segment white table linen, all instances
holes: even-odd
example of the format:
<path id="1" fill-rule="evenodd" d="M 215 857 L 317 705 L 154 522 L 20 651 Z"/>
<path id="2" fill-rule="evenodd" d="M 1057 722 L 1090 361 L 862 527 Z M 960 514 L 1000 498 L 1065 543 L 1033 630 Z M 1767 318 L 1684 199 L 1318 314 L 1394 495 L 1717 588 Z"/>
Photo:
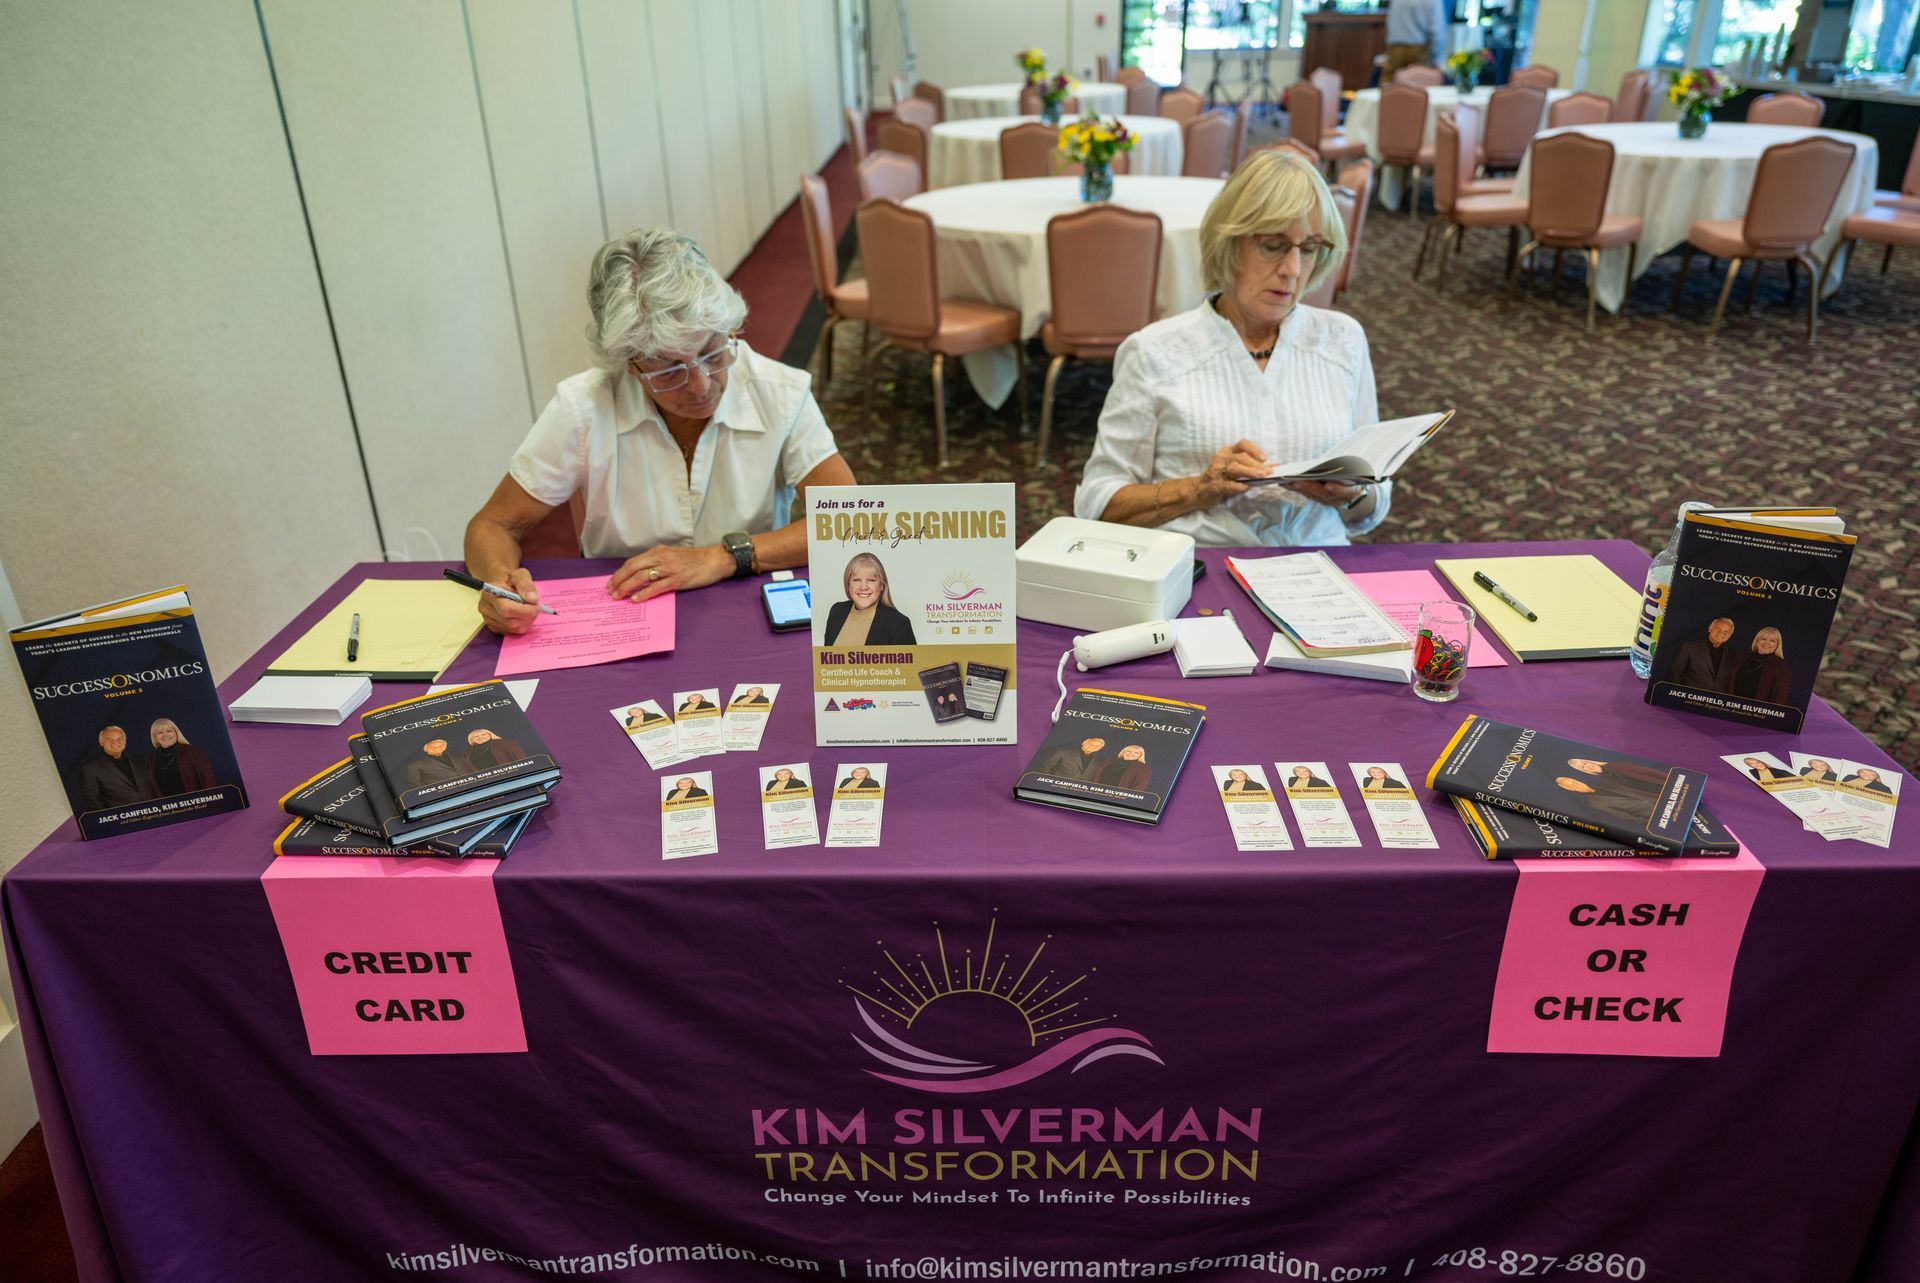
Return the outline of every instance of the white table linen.
<path id="1" fill-rule="evenodd" d="M 930 214 L 936 225 L 941 290 L 945 297 L 976 299 L 1020 310 L 1022 339 L 1033 337 L 1050 316 L 1051 298 L 1045 235 L 1052 217 L 1086 208 L 1079 198 L 1079 178 L 1062 177 L 1003 181 L 939 189 L 911 197 L 904 204 Z M 1225 183 L 1218 179 L 1127 175 L 1114 179 L 1113 204 L 1154 213 L 1162 219 L 1163 231 L 1156 304 L 1162 317 L 1192 308 L 1204 297 L 1198 231 L 1204 212 Z M 1018 374 L 1017 356 L 1006 348 L 965 358 L 967 372 L 983 399 L 997 408 L 1012 391 Z"/>
<path id="2" fill-rule="evenodd" d="M 1378 165 L 1383 162 L 1378 142 L 1378 119 L 1381 91 L 1375 87 L 1357 91 L 1349 104 L 1343 132 L 1349 139 L 1363 144 L 1369 157 Z M 1441 112 L 1464 102 L 1479 109 L 1483 129 L 1486 109 L 1495 87 L 1482 85 L 1463 96 L 1451 85 L 1427 87 L 1428 103 L 1421 145 L 1430 146 L 1434 142 L 1436 122 Z M 1382 170 L 1376 185 L 1380 201 L 1386 208 L 1399 208 L 1407 174 L 1398 166 Z M 1556 88 L 1548 91 L 1540 122 L 1543 129 L 1552 104 L 1574 91 Z"/>
<path id="3" fill-rule="evenodd" d="M 944 91 L 947 121 L 954 121 L 979 117 L 1016 115 L 1019 111 L 1019 95 L 1024 82 L 1011 81 L 1003 83 L 968 86 Z M 1075 94 L 1082 113 L 1090 109 L 1104 115 L 1118 115 L 1126 109 L 1126 86 L 1107 82 L 1081 82 Z"/>
<path id="4" fill-rule="evenodd" d="M 1034 117 L 1007 116 L 978 118 L 944 123 L 932 128 L 929 164 L 931 188 L 997 181 L 1002 178 L 999 137 L 1009 127 L 1036 122 Z M 1136 144 L 1128 156 L 1129 174 L 1179 177 L 1183 160 L 1183 138 L 1179 123 L 1160 117 L 1119 116 L 1119 120 L 1136 136 Z"/>
<path id="5" fill-rule="evenodd" d="M 1542 133 L 1577 132 L 1609 141 L 1615 146 L 1615 161 L 1606 204 L 1607 212 L 1639 215 L 1644 227 L 1634 255 L 1636 276 L 1643 274 L 1656 255 L 1682 245 L 1694 220 L 1744 218 L 1761 153 L 1768 147 L 1822 133 L 1854 146 L 1855 159 L 1813 254 L 1822 263 L 1837 243 L 1845 217 L 1870 209 L 1878 166 L 1877 143 L 1867 136 L 1840 131 L 1729 122 L 1710 122 L 1704 138 L 1682 139 L 1674 122 L 1634 122 L 1572 127 Z M 1627 248 L 1602 251 L 1597 295 L 1600 306 L 1618 313 L 1629 285 L 1626 276 Z M 1531 151 L 1516 176 L 1515 195 L 1525 198 L 1529 190 Z M 1837 287 L 1838 268 L 1827 292 Z"/>

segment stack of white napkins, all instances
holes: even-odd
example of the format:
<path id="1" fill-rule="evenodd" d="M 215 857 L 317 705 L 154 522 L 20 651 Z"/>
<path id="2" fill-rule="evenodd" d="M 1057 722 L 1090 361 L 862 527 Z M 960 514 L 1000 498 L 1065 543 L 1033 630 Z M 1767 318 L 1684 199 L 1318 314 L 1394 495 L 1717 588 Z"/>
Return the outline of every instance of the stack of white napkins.
<path id="1" fill-rule="evenodd" d="M 1246 641 L 1230 610 L 1218 615 L 1177 619 L 1173 622 L 1175 629 L 1174 654 L 1184 678 L 1250 675 L 1258 666 L 1258 658 Z"/>
<path id="2" fill-rule="evenodd" d="M 229 706 L 230 717 L 237 722 L 268 722 L 336 726 L 369 699 L 372 687 L 371 679 L 364 675 L 349 674 L 332 676 L 272 675 L 263 677 Z"/>

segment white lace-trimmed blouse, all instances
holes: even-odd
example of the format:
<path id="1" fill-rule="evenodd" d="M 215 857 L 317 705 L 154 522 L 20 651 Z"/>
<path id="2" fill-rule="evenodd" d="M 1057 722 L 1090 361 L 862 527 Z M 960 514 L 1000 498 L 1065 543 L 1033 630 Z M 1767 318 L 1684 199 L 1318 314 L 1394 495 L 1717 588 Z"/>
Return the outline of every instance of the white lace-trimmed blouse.
<path id="1" fill-rule="evenodd" d="M 1156 322 L 1126 339 L 1115 355 L 1113 383 L 1102 410 L 1097 438 L 1075 497 L 1075 515 L 1098 520 L 1122 486 L 1200 475 L 1219 450 L 1245 438 L 1260 446 L 1270 460 L 1300 459 L 1326 451 L 1378 417 L 1375 382 L 1365 333 L 1357 321 L 1343 313 L 1297 305 L 1283 323 L 1264 372 L 1251 358 L 1233 326 L 1208 300 L 1193 310 Z M 1192 535 L 1199 544 L 1213 546 L 1337 546 L 1381 523 L 1390 507 L 1391 484 L 1376 485 L 1374 507 L 1359 519 L 1280 486 L 1261 487 L 1165 522 L 1162 528 Z"/>

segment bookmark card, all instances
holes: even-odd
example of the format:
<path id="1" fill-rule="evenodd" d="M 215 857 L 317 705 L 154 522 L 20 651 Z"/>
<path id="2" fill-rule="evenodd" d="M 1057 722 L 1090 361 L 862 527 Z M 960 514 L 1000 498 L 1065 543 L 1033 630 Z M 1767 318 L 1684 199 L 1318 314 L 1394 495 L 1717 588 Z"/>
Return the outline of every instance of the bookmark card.
<path id="1" fill-rule="evenodd" d="M 1338 790 L 1334 774 L 1325 762 L 1276 762 L 1275 767 L 1306 847 L 1359 847 L 1361 841 Z"/>
<path id="2" fill-rule="evenodd" d="M 1769 752 L 1724 755 L 1722 760 L 1761 788 L 1800 819 L 1804 827 L 1830 840 L 1856 836 L 1861 827 L 1858 818 L 1849 813 L 1844 803 L 1819 778 L 1801 773 Z M 1832 773 L 1837 781 L 1838 773 L 1822 758 L 1821 769 Z"/>
<path id="3" fill-rule="evenodd" d="M 697 771 L 678 776 L 664 776 L 660 779 L 662 858 L 667 860 L 717 853 L 717 821 L 712 792 L 712 775 L 710 771 Z"/>
<path id="4" fill-rule="evenodd" d="M 1401 764 L 1390 762 L 1349 763 L 1349 767 L 1382 846 L 1393 848 L 1437 848 L 1438 844 L 1415 793 L 1406 783 L 1407 774 Z"/>
<path id="5" fill-rule="evenodd" d="M 614 708 L 608 711 L 621 726 L 631 742 L 642 754 L 650 768 L 657 771 L 667 769 L 691 757 L 678 749 L 678 737 L 675 725 L 656 701 L 642 700 L 635 703 Z"/>
<path id="6" fill-rule="evenodd" d="M 820 836 L 815 809 L 811 767 L 803 762 L 760 767 L 762 819 L 765 850 L 793 847 L 820 845 Z"/>
<path id="7" fill-rule="evenodd" d="M 723 713 L 719 700 L 718 687 L 701 690 L 676 692 L 673 697 L 679 750 L 683 760 L 725 752 Z"/>
<path id="8" fill-rule="evenodd" d="M 723 742 L 725 751 L 758 751 L 780 686 L 775 682 L 754 685 L 738 684 L 727 705 L 723 721 Z"/>
<path id="9" fill-rule="evenodd" d="M 1850 762 L 1836 790 L 1844 805 L 1864 823 L 1863 831 L 1856 835 L 1858 839 L 1882 848 L 1890 847 L 1892 830 L 1903 778 L 1898 771 L 1869 767 Z"/>
<path id="10" fill-rule="evenodd" d="M 1864 817 L 1855 812 L 1841 791 L 1841 780 L 1851 772 L 1852 766 L 1846 759 L 1815 756 L 1791 750 L 1788 755 L 1793 775 L 1807 784 L 1814 800 L 1803 803 L 1805 810 L 1800 812 L 1804 825 L 1829 840 L 1859 839 L 1865 840 L 1869 827 Z"/>
<path id="11" fill-rule="evenodd" d="M 879 761 L 838 765 L 834 777 L 837 782 L 832 797 L 825 845 L 829 847 L 878 846 L 880 837 L 887 765 Z"/>
<path id="12" fill-rule="evenodd" d="M 1293 850 L 1293 845 L 1263 769 L 1257 765 L 1211 766 L 1235 842 L 1238 851 Z"/>

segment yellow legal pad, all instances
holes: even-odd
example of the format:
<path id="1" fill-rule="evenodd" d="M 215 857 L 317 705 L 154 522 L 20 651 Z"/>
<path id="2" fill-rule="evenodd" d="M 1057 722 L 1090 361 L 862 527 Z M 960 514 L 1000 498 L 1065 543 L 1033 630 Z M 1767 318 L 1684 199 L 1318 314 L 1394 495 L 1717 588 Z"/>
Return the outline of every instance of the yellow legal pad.
<path id="1" fill-rule="evenodd" d="M 375 680 L 436 681 L 482 626 L 474 590 L 438 577 L 430 580 L 367 579 L 267 667 L 267 674 L 363 674 Z M 349 630 L 354 613 L 361 615 L 357 659 L 350 664 L 345 657 Z"/>
<path id="2" fill-rule="evenodd" d="M 1626 656 L 1631 647 L 1640 615 L 1641 594 L 1589 554 L 1439 559 L 1434 563 L 1520 662 Z M 1539 616 L 1532 622 L 1472 580 L 1476 571 L 1483 573 Z"/>

